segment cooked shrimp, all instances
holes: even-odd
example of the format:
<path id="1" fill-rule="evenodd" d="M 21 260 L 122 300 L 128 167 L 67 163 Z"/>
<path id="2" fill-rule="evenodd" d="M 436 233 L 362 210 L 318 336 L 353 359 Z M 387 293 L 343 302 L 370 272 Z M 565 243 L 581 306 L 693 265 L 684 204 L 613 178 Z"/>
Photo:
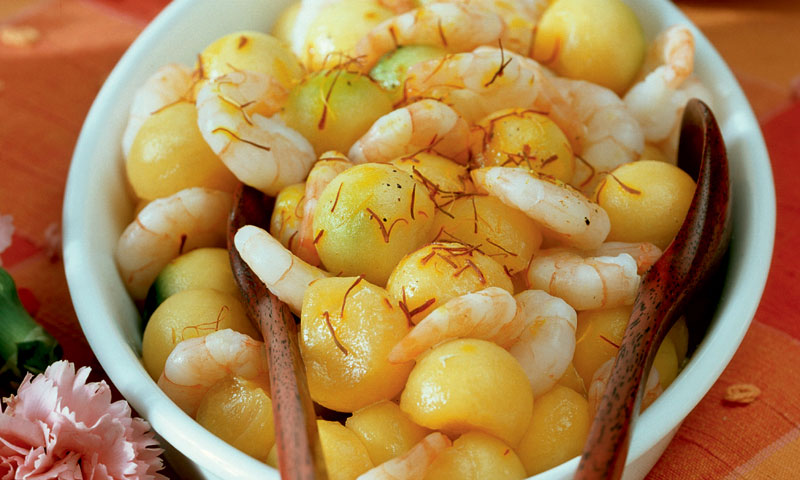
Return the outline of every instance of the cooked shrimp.
<path id="1" fill-rule="evenodd" d="M 164 266 L 181 254 L 199 247 L 225 247 L 227 219 L 232 206 L 232 197 L 229 193 L 198 187 L 194 187 L 182 190 L 168 197 L 154 200 L 145 206 L 138 214 L 136 218 L 123 232 L 118 241 L 116 252 L 116 259 L 123 281 L 134 299 L 139 300 L 144 298 L 150 285 Z"/>
<path id="2" fill-rule="evenodd" d="M 463 164 L 468 160 L 470 141 L 470 127 L 451 107 L 437 100 L 424 99 L 393 111 L 377 120 L 373 125 L 350 149 L 349 156 L 354 163 L 386 162 L 402 156 L 415 154 L 427 150 Z"/>
<path id="3" fill-rule="evenodd" d="M 611 229 L 608 214 L 598 205 L 589 201 L 585 196 L 566 185 L 556 184 L 526 169 L 507 167 L 487 167 L 470 171 L 476 187 L 495 196 L 505 204 L 520 210 L 549 230 L 549 235 L 554 236 L 567 245 L 586 250 L 597 248 L 602 244 Z"/>
<path id="4" fill-rule="evenodd" d="M 284 187 L 304 180 L 316 158 L 313 147 L 301 134 L 285 125 L 277 116 L 265 117 L 280 110 L 287 93 L 276 80 L 267 75 L 241 71 L 235 71 L 207 82 L 200 90 L 197 96 L 198 124 L 203 137 L 212 149 L 239 180 L 273 197 Z"/>
<path id="5" fill-rule="evenodd" d="M 419 322 L 390 352 L 389 360 L 394 363 L 404 363 L 415 358 L 429 348 L 447 339 L 468 337 L 492 341 L 504 347 L 517 339 L 525 327 L 516 316 L 517 303 L 512 295 L 502 288 L 490 287 L 479 291 L 455 297 L 434 310 Z"/>
<path id="6" fill-rule="evenodd" d="M 647 271 L 660 257 L 662 253 L 661 249 L 649 242 L 636 242 L 632 243 L 622 242 L 606 242 L 595 250 L 587 254 L 587 256 L 595 257 L 602 256 L 616 256 L 623 253 L 627 253 L 633 257 L 637 265 L 637 273 L 641 275 Z"/>
<path id="7" fill-rule="evenodd" d="M 223 329 L 204 336 L 187 339 L 177 344 L 166 360 L 163 372 L 158 380 L 159 387 L 183 410 L 191 416 L 195 415 L 198 407 L 207 391 L 218 381 L 228 376 L 237 376 L 249 379 L 260 379 L 268 382 L 269 378 L 265 347 L 263 342 L 255 340 L 248 336 L 230 329 Z"/>
<path id="8" fill-rule="evenodd" d="M 291 50 L 298 58 L 302 58 L 305 53 L 304 50 L 307 35 L 312 25 L 317 18 L 321 10 L 327 6 L 338 2 L 342 0 L 300 0 L 300 6 L 294 20 L 293 25 L 289 34 L 289 44 Z"/>
<path id="9" fill-rule="evenodd" d="M 438 3 L 456 3 L 469 4 L 497 14 L 502 18 L 507 28 L 501 39 L 503 47 L 514 52 L 529 56 L 536 24 L 543 11 L 539 4 L 548 0 L 539 0 L 532 2 L 525 0 L 438 0 Z M 493 45 L 498 44 L 494 41 Z"/>
<path id="10" fill-rule="evenodd" d="M 515 296 L 518 307 L 517 315 L 526 326 L 518 340 L 508 350 L 519 362 L 529 379 L 534 395 L 537 396 L 549 390 L 563 375 L 572 360 L 576 343 L 575 333 L 577 324 L 577 312 L 563 300 L 540 290 L 526 290 Z"/>
<path id="11" fill-rule="evenodd" d="M 303 211 L 297 234 L 297 242 L 293 251 L 299 258 L 314 266 L 320 266 L 320 261 L 314 242 L 313 226 L 314 212 L 320 196 L 327 185 L 340 173 L 354 165 L 343 154 L 333 151 L 324 153 L 311 169 L 305 183 L 305 192 L 303 204 Z"/>
<path id="12" fill-rule="evenodd" d="M 480 291 L 463 295 L 452 299 L 429 314 L 395 346 L 389 356 L 389 360 L 394 363 L 402 363 L 413 359 L 429 348 L 448 339 L 469 337 L 491 341 L 507 349 L 518 360 L 529 379 L 535 396 L 551 388 L 564 373 L 572 359 L 576 343 L 575 334 L 577 315 L 574 309 L 563 300 L 540 290 L 529 290 L 512 297 L 507 291 L 494 286 Z"/>
<path id="13" fill-rule="evenodd" d="M 624 101 L 630 111 L 642 127 L 646 141 L 658 146 L 670 160 L 674 160 L 677 150 L 678 135 L 683 111 L 687 101 L 693 97 L 699 98 L 707 103 L 711 104 L 711 92 L 693 76 L 695 47 L 694 38 L 688 27 L 677 25 L 667 29 L 661 33 L 650 47 L 640 74 L 638 83 L 634 84 L 624 96 Z"/>
<path id="14" fill-rule="evenodd" d="M 403 13 L 412 9 L 416 6 L 416 0 L 377 0 L 380 4 L 396 13 Z"/>
<path id="15" fill-rule="evenodd" d="M 452 106 L 468 123 L 473 124 L 487 115 L 505 108 L 527 108 L 546 114 L 563 130 L 574 150 L 578 150 L 585 129 L 570 106 L 553 84 L 551 77 L 541 65 L 532 59 L 495 47 L 480 47 L 471 52 L 451 55 L 418 63 L 409 68 L 406 84 L 406 96 L 411 99 L 419 97 L 437 98 Z"/>
<path id="16" fill-rule="evenodd" d="M 520 0 L 520 3 L 527 13 L 530 18 L 536 23 L 540 20 L 545 11 L 549 6 L 552 3 L 551 0 Z"/>
<path id="17" fill-rule="evenodd" d="M 576 121 L 585 126 L 585 133 L 580 146 L 576 151 L 579 157 L 576 163 L 576 172 L 570 183 L 586 193 L 592 192 L 602 176 L 622 164 L 637 160 L 644 149 L 644 137 L 641 127 L 626 105 L 616 93 L 604 87 L 586 81 L 561 78 L 553 78 L 553 83 L 569 104 L 576 117 Z"/>
<path id="18" fill-rule="evenodd" d="M 468 3 L 434 3 L 421 6 L 411 11 L 398 15 L 379 24 L 357 43 L 354 52 L 363 71 L 368 72 L 383 55 L 403 45 L 431 45 L 440 46 L 452 52 L 462 52 L 471 50 L 480 45 L 495 45 L 502 40 L 507 31 L 505 22 L 498 14 Z"/>
<path id="19" fill-rule="evenodd" d="M 309 264 L 294 255 L 268 233 L 259 227 L 248 225 L 239 229 L 234 238 L 235 246 L 242 258 L 274 295 L 287 304 L 295 314 L 299 314 L 302 306 L 303 296 L 308 285 L 315 280 L 330 276 L 327 272 Z"/>
<path id="20" fill-rule="evenodd" d="M 450 439 L 440 432 L 433 432 L 425 437 L 406 453 L 385 462 L 360 475 L 356 480 L 422 480 L 425 476 L 428 469 L 441 452 L 452 445 Z"/>
<path id="21" fill-rule="evenodd" d="M 290 48 L 297 57 L 302 58 L 306 52 L 304 51 L 307 33 L 322 11 L 328 6 L 341 2 L 341 0 L 301 0 L 290 34 Z M 378 3 L 398 14 L 412 9 L 415 5 L 415 0 L 378 0 Z"/>
<path id="22" fill-rule="evenodd" d="M 589 406 L 589 411 L 591 416 L 595 415 L 603 396 L 613 369 L 615 358 L 611 358 L 599 367 L 594 373 L 587 392 L 587 398 Z M 651 368 L 645 387 L 645 392 L 642 401 L 640 411 L 643 411 L 657 399 L 663 391 L 661 384 L 657 368 Z"/>
<path id="23" fill-rule="evenodd" d="M 626 252 L 613 257 L 584 257 L 571 249 L 544 249 L 534 256 L 529 265 L 527 277 L 529 287 L 544 290 L 552 295 L 562 298 L 577 311 L 630 305 L 634 302 L 640 281 L 636 261 Z"/>
<path id="24" fill-rule="evenodd" d="M 193 72 L 190 68 L 180 64 L 173 63 L 162 66 L 152 75 L 146 81 L 136 92 L 132 102 L 127 124 L 123 135 L 122 142 L 123 154 L 127 157 L 138 131 L 150 115 L 165 107 L 180 101 L 192 101 L 191 95 L 194 81 Z"/>

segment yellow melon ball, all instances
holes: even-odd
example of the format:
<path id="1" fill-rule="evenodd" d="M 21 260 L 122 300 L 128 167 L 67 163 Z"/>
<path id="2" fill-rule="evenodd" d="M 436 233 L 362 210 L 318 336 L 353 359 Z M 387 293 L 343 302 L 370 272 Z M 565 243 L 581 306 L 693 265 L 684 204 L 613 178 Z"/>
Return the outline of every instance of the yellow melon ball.
<path id="1" fill-rule="evenodd" d="M 557 384 L 563 386 L 570 388 L 581 395 L 585 397 L 587 393 L 586 386 L 582 377 L 578 373 L 573 363 L 571 362 L 562 377 L 558 380 Z"/>
<path id="2" fill-rule="evenodd" d="M 573 363 L 585 386 L 589 386 L 596 370 L 607 361 L 616 356 L 624 334 L 632 309 L 629 305 L 612 309 L 590 310 L 578 312 L 578 319 L 576 331 L 576 344 Z"/>
<path id="3" fill-rule="evenodd" d="M 642 160 L 620 166 L 604 178 L 596 188 L 594 196 L 597 202 L 608 214 L 611 226 L 607 241 L 640 242 L 651 242 L 663 250 L 668 246 L 682 225 L 694 194 L 695 184 L 691 177 L 677 166 L 654 160 Z"/>
<path id="4" fill-rule="evenodd" d="M 591 423 L 588 402 L 584 397 L 569 388 L 558 385 L 536 399 L 529 425 L 516 451 L 525 467 L 528 475 L 534 475 L 560 464 L 580 454 L 586 441 Z"/>
<path id="5" fill-rule="evenodd" d="M 181 102 L 166 107 L 148 117 L 135 137 L 126 161 L 127 176 L 137 197 L 148 200 L 165 197 L 189 187 L 203 187 L 231 192 L 239 182 L 206 143 L 200 132 L 197 121 L 197 112 L 193 103 Z"/>
<path id="6" fill-rule="evenodd" d="M 638 72 L 644 59 L 646 48 L 643 30 L 634 12 L 621 0 L 557 0 L 545 11 L 537 26 L 532 57 L 562 76 L 585 80 L 602 85 L 621 94 L 627 89 Z"/>
<path id="7" fill-rule="evenodd" d="M 672 163 L 664 152 L 653 144 L 646 143 L 643 151 L 640 156 L 640 160 L 654 160 L 663 162 L 668 163 Z"/>
<path id="8" fill-rule="evenodd" d="M 271 466 L 276 469 L 279 469 L 278 456 L 277 447 L 277 443 L 275 443 L 270 450 L 267 457 L 265 461 L 266 464 Z"/>
<path id="9" fill-rule="evenodd" d="M 505 350 L 491 342 L 474 339 L 458 339 L 439 345 L 418 358 L 401 396 L 400 406 L 415 423 L 433 429 L 439 430 L 448 435 L 456 435 L 474 430 L 478 430 L 495 436 L 512 447 L 517 445 L 527 427 L 533 405 L 533 394 L 528 379 L 518 362 Z"/>
<path id="10" fill-rule="evenodd" d="M 273 36 L 265 33 L 254 31 L 239 31 L 227 34 L 215 40 L 202 51 L 199 58 L 204 78 L 211 79 L 235 71 L 245 70 L 269 75 L 276 79 L 284 88 L 289 89 L 301 80 L 305 72 L 299 61 L 284 42 Z"/>
<path id="11" fill-rule="evenodd" d="M 653 367 L 659 372 L 659 380 L 662 388 L 665 389 L 672 383 L 677 376 L 679 369 L 678 358 L 676 348 L 671 338 L 668 335 L 662 342 L 653 361 Z"/>
<path id="12" fill-rule="evenodd" d="M 467 432 L 454 441 L 452 446 L 441 453 L 427 471 L 424 480 L 448 480 L 452 479 L 467 480 L 507 480 L 522 479 L 526 477 L 524 466 L 515 452 L 506 444 L 493 436 L 480 432 Z"/>
<path id="13" fill-rule="evenodd" d="M 153 379 L 157 380 L 162 372 L 167 358 L 177 344 L 186 339 L 203 336 L 216 331 L 228 328 L 255 338 L 261 337 L 251 324 L 239 298 L 227 293 L 212 289 L 203 288 L 181 291 L 167 298 L 154 312 L 145 328 L 142 341 L 142 357 L 145 368 Z"/>
<path id="14" fill-rule="evenodd" d="M 269 385 L 237 377 L 229 377 L 216 383 L 205 395 L 198 408 L 195 419 L 212 433 L 241 451 L 264 462 L 275 442 L 275 435 L 271 400 L 268 395 Z"/>
<path id="15" fill-rule="evenodd" d="M 385 285 L 390 274 L 401 259 L 427 241 L 433 221 L 435 207 L 425 187 L 413 179 L 411 175 L 389 164 L 368 163 L 355 166 L 338 175 L 325 188 L 320 196 L 314 215 L 313 228 L 315 243 L 319 257 L 328 271 L 348 275 L 364 275 L 366 279 L 377 285 Z"/>
<path id="16" fill-rule="evenodd" d="M 323 454 L 329 480 L 354 480 L 363 473 L 371 469 L 374 465 L 369 456 L 366 448 L 356 434 L 339 423 L 334 421 L 318 420 L 317 425 Z"/>
<path id="17" fill-rule="evenodd" d="M 413 323 L 418 323 L 434 309 L 455 297 L 487 288 L 492 286 L 505 289 L 510 293 L 514 292 L 513 283 L 503 266 L 492 258 L 472 247 L 458 243 L 436 242 L 425 246 L 403 258 L 393 271 L 387 283 L 387 291 L 408 313 Z"/>
<path id="18" fill-rule="evenodd" d="M 336 2 L 328 2 L 320 9 L 314 21 L 309 26 L 303 50 L 304 54 L 303 61 L 310 70 L 316 70 L 333 67 L 340 64 L 347 63 L 353 56 L 353 51 L 357 42 L 382 21 L 394 16 L 393 12 L 376 0 L 340 0 Z"/>
<path id="19" fill-rule="evenodd" d="M 610 359 L 617 355 L 632 311 L 632 307 L 621 307 L 612 309 L 582 311 L 578 313 L 578 323 L 576 331 L 576 347 L 573 359 L 573 363 L 585 386 L 589 386 L 597 369 Z M 680 341 L 681 332 L 677 331 L 673 333 L 668 333 L 657 351 L 653 365 L 658 371 L 662 387 L 666 388 L 676 377 L 679 369 L 679 355 L 673 339 L 673 334 Z"/>
<path id="20" fill-rule="evenodd" d="M 304 295 L 301 317 L 299 347 L 305 366 L 312 400 L 330 409 L 343 412 L 351 412 L 381 400 L 394 398 L 402 389 L 414 362 L 395 364 L 388 362 L 388 354 L 397 342 L 405 336 L 409 329 L 407 320 L 401 309 L 390 298 L 385 290 L 357 277 L 332 277 L 314 281 L 307 289 Z"/>
<path id="21" fill-rule="evenodd" d="M 458 198 L 437 210 L 431 231 L 435 234 L 434 240 L 449 241 L 456 239 L 460 242 L 475 247 L 502 265 L 511 276 L 526 270 L 532 257 L 542 243 L 542 235 L 539 225 L 532 219 L 521 211 L 505 204 L 495 196 L 476 195 Z"/>
<path id="22" fill-rule="evenodd" d="M 291 250 L 296 243 L 297 232 L 303 217 L 303 200 L 305 193 L 305 183 L 297 183 L 283 188 L 276 197 L 270 223 L 270 234 L 279 241 L 285 247 Z"/>
<path id="23" fill-rule="evenodd" d="M 478 163 L 482 166 L 517 166 L 567 182 L 571 181 L 575 170 L 575 161 L 572 148 L 565 134 L 548 116 L 532 110 L 518 109 L 504 109 L 487 116 L 477 124 L 482 134 L 482 140 L 476 153 Z"/>
<path id="24" fill-rule="evenodd" d="M 454 195 L 474 191 L 474 187 L 471 182 L 467 167 L 442 156 L 425 152 L 415 154 L 391 160 L 390 164 L 412 175 L 414 179 L 423 184 L 433 196 L 434 202 L 442 205 L 452 199 Z"/>
<path id="25" fill-rule="evenodd" d="M 669 331 L 667 335 L 672 341 L 675 347 L 678 364 L 682 364 L 687 355 L 689 338 L 689 333 L 685 318 L 684 316 L 680 317 Z"/>
<path id="26" fill-rule="evenodd" d="M 366 447 L 373 463 L 379 465 L 408 451 L 432 431 L 414 423 L 400 408 L 397 404 L 391 401 L 385 400 L 355 411 L 346 421 L 345 426 L 356 434 Z"/>
<path id="27" fill-rule="evenodd" d="M 272 28 L 270 34 L 287 45 L 292 45 L 292 32 L 294 28 L 298 13 L 302 4 L 301 2 L 293 2 L 281 12 Z"/>
<path id="28" fill-rule="evenodd" d="M 183 254 L 173 260 L 162 269 L 150 288 L 146 301 L 146 308 L 151 312 L 167 298 L 172 295 L 181 291 L 200 288 L 212 288 L 239 297 L 240 293 L 232 272 L 228 250 L 221 248 L 199 248 Z"/>
<path id="29" fill-rule="evenodd" d="M 392 104 L 389 94 L 369 77 L 339 69 L 321 71 L 308 76 L 290 92 L 284 107 L 283 118 L 287 125 L 301 133 L 313 146 L 317 155 L 333 150 L 347 152 L 356 141 L 367 132 L 376 120 L 392 110 Z"/>

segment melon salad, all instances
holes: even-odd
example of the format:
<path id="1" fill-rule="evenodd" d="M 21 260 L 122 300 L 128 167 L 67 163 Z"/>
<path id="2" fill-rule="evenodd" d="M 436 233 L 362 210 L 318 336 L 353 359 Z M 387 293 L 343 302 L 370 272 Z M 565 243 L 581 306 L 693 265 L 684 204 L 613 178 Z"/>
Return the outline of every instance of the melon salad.
<path id="1" fill-rule="evenodd" d="M 198 54 L 195 65 L 167 64 L 158 69 L 136 92 L 122 144 L 127 178 L 139 203 L 135 217 L 121 235 L 116 253 L 120 275 L 145 318 L 142 358 L 145 369 L 175 403 L 214 434 L 253 457 L 278 467 L 265 347 L 258 328 L 248 317 L 228 263 L 226 224 L 237 185 L 243 183 L 275 198 L 269 226 L 246 225 L 235 234 L 235 248 L 258 277 L 297 316 L 300 348 L 313 401 L 321 407 L 318 428 L 330 478 L 526 478 L 579 455 L 624 332 L 641 279 L 679 230 L 694 193 L 694 180 L 675 165 L 681 114 L 692 96 L 711 104 L 711 95 L 693 73 L 694 40 L 688 26 L 673 25 L 648 41 L 634 12 L 620 0 L 303 0 L 284 9 L 270 32 L 238 31 L 219 37 Z M 688 331 L 680 320 L 661 345 L 646 384 L 645 407 L 675 379 L 687 356 Z"/>

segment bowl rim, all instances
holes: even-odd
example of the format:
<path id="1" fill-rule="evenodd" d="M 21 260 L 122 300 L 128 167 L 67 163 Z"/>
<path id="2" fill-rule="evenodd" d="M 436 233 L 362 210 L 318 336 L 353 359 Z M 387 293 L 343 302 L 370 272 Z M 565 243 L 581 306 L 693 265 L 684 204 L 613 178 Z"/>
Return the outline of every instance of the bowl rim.
<path id="1" fill-rule="evenodd" d="M 174 0 L 142 32 L 123 55 L 106 80 L 89 111 L 76 144 L 68 174 L 63 206 L 63 254 L 66 276 L 74 307 L 82 329 L 94 353 L 108 376 L 136 411 L 146 419 L 161 437 L 199 465 L 222 477 L 256 475 L 278 478 L 275 470 L 242 453 L 206 431 L 168 399 L 146 373 L 137 354 L 140 344 L 131 345 L 127 338 L 136 338 L 137 332 L 108 328 L 117 315 L 138 315 L 131 300 L 121 313 L 108 296 L 96 296 L 95 292 L 108 293 L 116 268 L 113 258 L 108 258 L 107 245 L 116 245 L 116 238 L 102 229 L 102 218 L 91 218 L 96 208 L 89 206 L 97 194 L 92 182 L 100 173 L 92 166 L 111 152 L 118 161 L 121 156 L 119 148 L 110 151 L 101 134 L 110 118 L 119 117 L 116 101 L 126 88 L 130 91 L 131 72 L 156 69 L 161 63 L 150 55 L 162 37 L 178 26 L 184 28 L 203 17 L 197 12 L 214 11 L 214 0 Z M 705 36 L 672 4 L 664 0 L 625 0 L 633 7 L 645 27 L 662 24 L 665 18 L 680 21 L 690 26 L 695 36 L 698 55 L 704 61 L 696 67 L 700 75 L 716 72 L 727 80 L 710 85 L 732 111 L 721 110 L 721 125 L 730 152 L 733 146 L 735 156 L 747 154 L 748 162 L 740 162 L 743 171 L 731 171 L 734 194 L 734 232 L 731 255 L 735 277 L 729 272 L 723 296 L 707 336 L 676 380 L 638 420 L 632 436 L 627 465 L 641 458 L 663 438 L 673 431 L 710 389 L 730 361 L 748 329 L 759 303 L 768 275 L 775 234 L 775 191 L 769 159 L 759 125 L 735 77 Z M 535 477 L 543 478 L 566 476 L 575 471 L 578 461 L 577 457 Z M 237 6 L 258 4 L 256 0 L 236 0 Z M 289 0 L 269 2 L 273 8 L 288 4 Z M 112 205 L 117 210 L 131 212 L 131 206 Z M 742 192 L 751 193 L 745 197 L 753 204 L 743 204 Z M 222 29 L 226 21 L 222 19 L 215 28 Z M 671 417 L 681 419 L 674 422 L 664 421 Z M 110 214 L 111 225 L 118 226 Z M 742 250 L 748 255 L 736 256 Z"/>

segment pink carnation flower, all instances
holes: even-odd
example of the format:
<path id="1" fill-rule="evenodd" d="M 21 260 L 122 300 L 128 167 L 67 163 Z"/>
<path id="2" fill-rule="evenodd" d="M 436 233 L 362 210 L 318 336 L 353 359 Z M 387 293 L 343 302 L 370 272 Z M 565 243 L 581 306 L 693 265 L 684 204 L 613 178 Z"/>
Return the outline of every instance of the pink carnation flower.
<path id="1" fill-rule="evenodd" d="M 49 366 L 45 373 L 37 376 L 27 375 L 15 396 L 3 400 L 6 404 L 5 412 L 0 405 L 0 480 L 23 479 L 35 480 L 52 479 L 74 480 L 81 479 L 167 479 L 157 472 L 164 466 L 159 456 L 161 452 L 147 422 L 139 418 L 132 418 L 130 408 L 124 400 L 111 403 L 111 390 L 105 382 L 85 383 L 91 370 L 85 366 L 76 372 L 73 363 L 61 360 Z"/>

